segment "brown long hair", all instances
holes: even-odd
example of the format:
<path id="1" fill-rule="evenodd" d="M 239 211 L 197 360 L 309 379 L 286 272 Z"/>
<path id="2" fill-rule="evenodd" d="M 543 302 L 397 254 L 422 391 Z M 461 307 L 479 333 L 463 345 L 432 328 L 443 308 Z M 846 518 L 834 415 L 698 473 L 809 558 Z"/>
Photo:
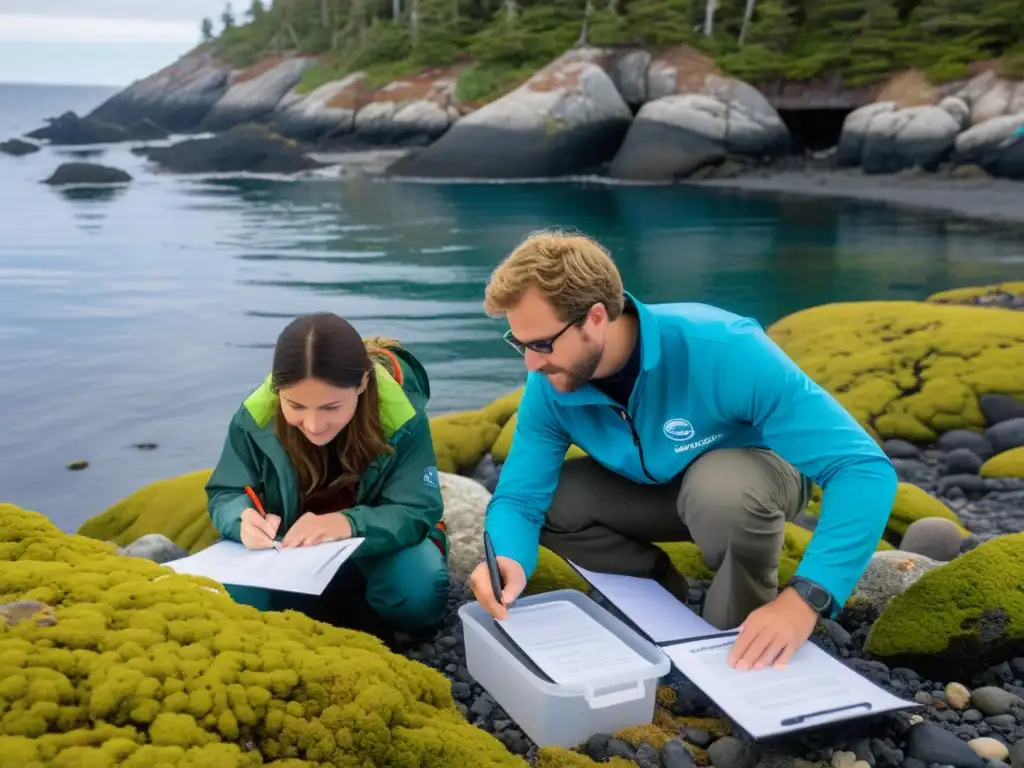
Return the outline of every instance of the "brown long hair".
<path id="1" fill-rule="evenodd" d="M 304 503 L 313 492 L 356 485 L 368 466 L 379 454 L 391 452 L 380 421 L 380 400 L 374 360 L 380 356 L 389 362 L 393 373 L 400 381 L 401 371 L 395 358 L 387 349 L 399 346 L 394 340 L 378 338 L 362 339 L 350 323 L 336 314 L 323 312 L 300 316 L 287 325 L 278 338 L 273 357 L 272 384 L 275 393 L 308 378 L 316 378 L 333 386 L 346 389 L 359 387 L 365 373 L 368 380 L 351 421 L 332 442 L 325 446 L 317 446 L 308 441 L 300 430 L 287 423 L 278 400 L 275 421 L 276 433 L 296 469 L 300 498 Z M 328 453 L 331 449 L 337 451 L 341 469 L 340 477 L 328 478 Z"/>

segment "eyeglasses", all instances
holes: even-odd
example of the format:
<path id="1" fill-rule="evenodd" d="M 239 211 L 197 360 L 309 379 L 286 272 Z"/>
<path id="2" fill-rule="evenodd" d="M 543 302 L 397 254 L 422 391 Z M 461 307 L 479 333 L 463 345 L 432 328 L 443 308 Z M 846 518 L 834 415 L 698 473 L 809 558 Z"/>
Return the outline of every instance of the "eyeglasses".
<path id="1" fill-rule="evenodd" d="M 510 329 L 503 335 L 503 339 L 508 343 L 522 355 L 525 355 L 526 348 L 541 354 L 551 354 L 553 351 L 553 345 L 565 332 L 575 325 L 577 325 L 584 321 L 589 313 L 589 309 L 587 311 L 571 320 L 559 331 L 554 335 L 548 338 L 533 340 L 527 342 L 523 342 L 515 338 Z"/>

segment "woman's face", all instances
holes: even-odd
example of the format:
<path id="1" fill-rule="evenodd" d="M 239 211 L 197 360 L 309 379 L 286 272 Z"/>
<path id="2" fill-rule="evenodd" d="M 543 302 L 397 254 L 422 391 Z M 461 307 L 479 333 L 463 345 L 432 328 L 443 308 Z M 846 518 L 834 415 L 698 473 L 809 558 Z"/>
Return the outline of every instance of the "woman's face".
<path id="1" fill-rule="evenodd" d="M 357 406 L 359 397 L 365 390 L 368 376 L 364 374 L 362 382 L 358 388 L 340 388 L 314 378 L 305 379 L 293 385 L 279 390 L 280 403 L 285 420 L 291 425 L 299 429 L 310 442 L 320 447 L 330 442 L 352 419 Z"/>

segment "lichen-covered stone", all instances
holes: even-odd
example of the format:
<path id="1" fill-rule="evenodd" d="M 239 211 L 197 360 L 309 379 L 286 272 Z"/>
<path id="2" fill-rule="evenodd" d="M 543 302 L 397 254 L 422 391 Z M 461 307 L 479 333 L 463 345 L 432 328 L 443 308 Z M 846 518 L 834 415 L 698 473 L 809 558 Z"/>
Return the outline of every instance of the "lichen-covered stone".
<path id="1" fill-rule="evenodd" d="M 954 511 L 947 506 L 938 498 L 913 483 L 899 482 L 897 491 L 886 528 L 888 532 L 902 538 L 911 524 L 924 518 L 937 517 L 945 519 L 957 525 L 965 537 L 969 534 Z"/>
<path id="2" fill-rule="evenodd" d="M 873 625 L 864 648 L 872 654 L 915 669 L 944 666 L 947 676 L 958 671 L 971 672 L 995 661 L 1024 654 L 1024 532 L 997 537 L 984 543 L 953 561 L 926 572 L 902 594 L 893 598 Z"/>
<path id="3" fill-rule="evenodd" d="M 831 392 L 858 421 L 880 439 L 900 438 L 915 442 L 932 442 L 940 433 L 956 428 L 983 429 L 986 424 L 977 399 L 984 393 L 998 392 L 1024 398 L 1024 311 L 931 302 L 881 301 L 831 304 L 810 308 L 787 316 L 768 328 L 768 332 L 811 378 Z"/>
<path id="4" fill-rule="evenodd" d="M 502 433 L 502 429 L 514 414 L 522 395 L 522 387 L 499 398 L 479 409 L 436 416 L 429 421 L 439 470 L 452 473 L 469 470 L 490 450 Z"/>
<path id="5" fill-rule="evenodd" d="M 1017 296 L 1024 296 L 1024 281 L 1010 281 L 988 285 L 971 286 L 946 290 L 931 294 L 926 299 L 930 302 L 967 303 L 972 303 L 980 298 L 1007 294 Z"/>
<path id="6" fill-rule="evenodd" d="M 436 670 L 391 652 L 373 636 L 320 623 L 295 612 L 264 612 L 233 602 L 222 586 L 203 578 L 179 574 L 148 560 L 119 557 L 113 545 L 61 532 L 39 514 L 0 504 L 0 605 L 34 600 L 52 607 L 56 622 L 19 621 L 11 627 L 0 623 L 0 696 L 5 712 L 0 724 L 0 751 L 8 765 L 107 768 L 149 768 L 153 766 L 315 768 L 320 766 L 411 765 L 434 768 L 462 765 L 526 768 L 525 760 L 512 754 L 489 733 L 468 723 L 454 704 L 449 681 Z"/>
<path id="7" fill-rule="evenodd" d="M 219 536 L 210 519 L 207 509 L 207 499 L 204 488 L 211 473 L 211 469 L 203 469 L 182 475 L 160 480 L 146 485 L 85 522 L 77 532 L 81 535 L 126 546 L 147 534 L 160 533 L 187 551 L 194 553 L 214 543 Z"/>
<path id="8" fill-rule="evenodd" d="M 979 474 L 984 477 L 995 478 L 1019 478 L 1024 479 L 1024 445 L 1002 452 L 991 457 L 980 467 Z"/>
<path id="9" fill-rule="evenodd" d="M 910 525 L 916 521 L 930 517 L 939 517 L 950 521 L 963 531 L 964 537 L 968 533 L 955 513 L 939 499 L 913 483 L 900 482 L 890 512 L 883 539 L 877 549 L 881 550 L 892 549 L 898 544 Z M 805 513 L 812 517 L 820 516 L 821 489 L 815 485 Z"/>

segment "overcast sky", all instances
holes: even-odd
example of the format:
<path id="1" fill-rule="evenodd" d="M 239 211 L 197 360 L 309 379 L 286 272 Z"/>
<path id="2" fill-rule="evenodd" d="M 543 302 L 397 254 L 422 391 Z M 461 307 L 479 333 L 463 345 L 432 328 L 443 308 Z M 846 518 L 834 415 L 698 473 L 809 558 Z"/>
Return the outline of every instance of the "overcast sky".
<path id="1" fill-rule="evenodd" d="M 0 82 L 124 85 L 145 76 L 170 63 L 200 42 L 200 22 L 206 15 L 213 19 L 217 30 L 220 26 L 219 17 L 224 8 L 225 0 L 0 0 Z M 242 1 L 236 0 L 232 4 L 237 18 L 244 9 Z"/>

